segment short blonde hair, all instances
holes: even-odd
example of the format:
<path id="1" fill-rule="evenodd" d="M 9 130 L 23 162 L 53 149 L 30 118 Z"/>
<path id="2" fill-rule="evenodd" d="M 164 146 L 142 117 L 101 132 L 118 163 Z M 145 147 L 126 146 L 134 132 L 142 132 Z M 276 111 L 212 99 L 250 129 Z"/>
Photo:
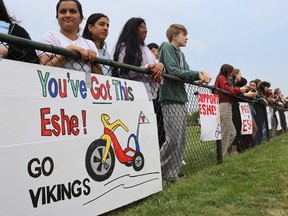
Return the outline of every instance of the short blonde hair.
<path id="1" fill-rule="evenodd" d="M 186 36 L 188 33 L 188 32 L 185 26 L 180 24 L 171 24 L 173 25 L 169 25 L 171 26 L 167 29 L 166 34 L 168 41 L 171 42 L 174 35 L 176 36 L 177 35 L 181 33 L 182 31 Z"/>

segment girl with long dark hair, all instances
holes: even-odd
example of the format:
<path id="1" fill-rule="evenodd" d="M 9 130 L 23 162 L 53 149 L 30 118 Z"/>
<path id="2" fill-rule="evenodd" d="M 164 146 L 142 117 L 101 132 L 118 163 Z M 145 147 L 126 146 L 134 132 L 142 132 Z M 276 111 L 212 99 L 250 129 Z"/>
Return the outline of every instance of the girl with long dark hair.
<path id="1" fill-rule="evenodd" d="M 30 48 L 17 46 L 11 44 L 1 43 L 0 44 L 0 55 L 5 58 L 15 60 L 21 61 L 28 62 L 38 63 L 38 59 L 35 50 Z M 0 32 L 2 33 L 11 35 L 31 40 L 31 39 L 28 33 L 24 28 L 17 24 L 18 22 L 12 17 L 8 14 L 6 7 L 3 1 L 4 0 L 0 0 Z"/>
<path id="2" fill-rule="evenodd" d="M 93 41 L 97 48 L 98 52 L 100 58 L 109 59 L 111 59 L 111 56 L 107 49 L 107 46 L 105 40 L 107 38 L 109 31 L 109 18 L 105 15 L 101 13 L 92 13 L 88 18 L 86 22 L 85 28 L 84 28 L 82 36 L 86 39 Z M 102 65 L 102 69 L 103 75 L 111 75 L 110 67 L 106 65 Z"/>

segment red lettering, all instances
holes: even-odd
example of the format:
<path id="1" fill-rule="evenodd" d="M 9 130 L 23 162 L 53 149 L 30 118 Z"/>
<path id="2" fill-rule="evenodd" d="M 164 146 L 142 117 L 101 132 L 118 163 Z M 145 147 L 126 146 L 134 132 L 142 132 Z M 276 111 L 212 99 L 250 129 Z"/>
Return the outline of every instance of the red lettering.
<path id="1" fill-rule="evenodd" d="M 219 104 L 218 99 L 218 95 L 216 94 L 202 94 L 200 93 L 197 95 L 198 103 L 204 103 L 210 105 L 212 105 Z"/>
<path id="2" fill-rule="evenodd" d="M 91 94 L 93 97 L 94 98 L 97 100 L 100 98 L 102 98 L 104 100 L 108 99 L 107 98 L 107 96 L 110 101 L 112 98 L 110 94 L 110 85 L 108 80 L 107 79 L 106 84 L 100 84 L 100 86 L 99 87 L 99 82 L 96 77 L 92 77 L 91 80 L 92 88 L 90 88 Z"/>
<path id="3" fill-rule="evenodd" d="M 70 120 L 70 125 L 72 134 L 76 136 L 79 134 L 78 124 L 78 120 L 77 116 L 73 115 Z"/>
<path id="4" fill-rule="evenodd" d="M 250 111 L 249 106 L 245 104 L 246 105 L 240 105 L 240 110 L 242 114 L 250 113 Z"/>
<path id="5" fill-rule="evenodd" d="M 108 97 L 109 100 L 112 100 L 112 96 L 110 94 L 110 87 L 109 80 L 107 80 L 106 83 L 106 85 Z M 127 94 L 128 94 L 128 93 L 127 92 Z"/>
<path id="6" fill-rule="evenodd" d="M 51 130 L 50 129 L 46 129 L 46 126 L 50 124 L 50 119 L 45 119 L 45 115 L 50 113 L 50 108 L 44 108 L 40 110 L 41 120 L 41 135 L 44 136 L 51 136 L 52 134 Z"/>
<path id="7" fill-rule="evenodd" d="M 248 131 L 250 131 L 252 126 L 252 122 L 249 120 L 247 120 Z"/>
<path id="8" fill-rule="evenodd" d="M 214 105 L 200 104 L 199 109 L 200 115 L 216 115 L 216 106 Z"/>
<path id="9" fill-rule="evenodd" d="M 60 117 L 57 115 L 52 115 L 49 119 L 49 116 L 47 119 L 46 115 L 50 114 L 50 108 L 44 108 L 40 110 L 41 116 L 41 135 L 44 136 L 52 136 L 52 134 L 55 136 L 59 136 L 60 134 L 65 135 L 69 135 L 73 134 L 75 136 L 79 135 L 79 130 L 78 125 L 79 127 L 79 122 L 78 117 L 74 115 L 69 118 L 70 117 L 65 114 L 64 108 L 60 110 Z M 54 129 L 47 129 L 48 126 L 50 126 Z"/>
<path id="10" fill-rule="evenodd" d="M 200 104 L 200 115 L 206 115 L 205 105 L 206 106 L 207 105 L 203 104 Z"/>
<path id="11" fill-rule="evenodd" d="M 204 97 L 203 96 L 205 95 L 201 94 L 198 93 L 197 97 L 198 95 L 198 103 L 203 103 L 204 101 Z"/>
<path id="12" fill-rule="evenodd" d="M 251 129 L 251 124 L 250 120 L 246 119 L 245 118 L 242 122 L 242 129 L 243 133 L 246 133 L 250 131 Z"/>
<path id="13" fill-rule="evenodd" d="M 99 82 L 97 78 L 93 76 L 91 79 L 91 85 L 92 87 L 90 88 L 91 92 L 91 96 L 92 94 L 93 98 L 98 99 L 100 98 L 100 92 L 96 90 L 98 89 L 95 87 L 94 88 L 94 83 L 97 84 L 99 84 Z"/>
<path id="14" fill-rule="evenodd" d="M 211 111 L 212 109 L 212 114 L 210 115 L 216 115 L 216 107 L 217 106 L 213 105 Z"/>
<path id="15" fill-rule="evenodd" d="M 207 105 L 207 115 L 211 115 L 212 111 L 211 105 Z"/>
<path id="16" fill-rule="evenodd" d="M 67 134 L 69 134 L 70 136 L 71 132 L 71 129 L 69 125 L 70 121 L 69 117 L 66 115 L 65 114 L 64 110 L 62 109 L 60 110 L 61 116 L 61 123 L 62 131 L 62 135 L 65 135 L 65 124 L 67 127 Z"/>
<path id="17" fill-rule="evenodd" d="M 59 96 L 62 98 L 67 97 L 67 81 L 65 80 L 63 80 L 63 90 L 62 87 L 61 79 L 58 79 L 58 84 L 59 82 L 58 86 L 59 84 Z"/>
<path id="18" fill-rule="evenodd" d="M 99 89 L 102 99 L 106 100 L 107 96 L 107 94 L 106 89 L 104 84 L 101 84 L 100 87 L 100 89 Z"/>
<path id="19" fill-rule="evenodd" d="M 243 133 L 245 133 L 249 130 L 247 130 L 247 124 L 246 126 L 247 120 L 246 119 L 242 121 L 242 129 Z"/>
<path id="20" fill-rule="evenodd" d="M 59 118 L 60 120 L 59 116 L 55 115 L 53 115 L 51 119 L 52 125 L 54 128 L 52 131 L 55 136 L 59 136 L 61 132 L 61 128 L 59 124 L 58 125 Z"/>

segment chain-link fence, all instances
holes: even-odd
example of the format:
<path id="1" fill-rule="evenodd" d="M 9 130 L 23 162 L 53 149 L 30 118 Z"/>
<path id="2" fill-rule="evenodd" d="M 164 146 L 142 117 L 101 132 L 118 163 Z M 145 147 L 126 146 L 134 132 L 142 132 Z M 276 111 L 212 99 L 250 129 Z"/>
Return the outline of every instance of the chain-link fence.
<path id="1" fill-rule="evenodd" d="M 198 83 L 184 80 L 163 73 L 164 82 L 168 82 L 172 80 L 178 85 L 184 85 L 187 94 L 188 102 L 184 104 L 170 103 L 159 103 L 159 85 L 153 82 L 150 76 L 150 72 L 146 69 L 105 59 L 98 58 L 92 63 L 88 63 L 82 60 L 79 53 L 71 51 L 61 48 L 0 33 L 0 44 L 2 57 L 10 59 L 34 63 L 38 63 L 42 56 L 46 56 L 40 62 L 56 66 L 82 71 L 91 71 L 92 66 L 101 66 L 101 70 L 106 72 L 111 75 L 112 69 L 120 68 L 122 71 L 133 71 L 133 76 L 136 80 L 144 82 L 153 99 L 154 107 L 157 118 L 158 134 L 162 168 L 163 174 L 163 178 L 176 177 L 176 180 L 183 175 L 188 175 L 196 172 L 204 168 L 223 161 L 220 141 L 200 141 L 200 131 L 199 112 L 197 98 L 197 93 L 213 93 L 215 89 L 213 86 L 204 86 L 200 87 Z M 255 141 L 255 137 L 260 136 L 261 141 L 264 138 L 270 139 L 274 134 L 279 135 L 287 130 L 286 117 L 286 112 L 283 108 L 272 105 L 268 108 L 264 105 L 256 101 L 252 101 L 241 97 L 235 97 L 235 103 L 233 110 L 233 120 L 237 133 L 236 137 L 232 145 L 237 145 L 238 152 L 242 152 L 256 145 Z M 239 110 L 237 102 L 244 101 L 249 102 L 254 113 L 253 120 L 253 124 L 254 132 L 250 135 L 241 135 L 241 122 Z M 261 130 L 261 133 L 257 133 Z"/>

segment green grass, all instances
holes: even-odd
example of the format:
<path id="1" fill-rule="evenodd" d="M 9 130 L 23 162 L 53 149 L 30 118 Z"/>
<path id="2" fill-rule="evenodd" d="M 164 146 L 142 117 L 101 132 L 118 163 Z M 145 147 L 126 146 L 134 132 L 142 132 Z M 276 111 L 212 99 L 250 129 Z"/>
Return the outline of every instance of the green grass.
<path id="1" fill-rule="evenodd" d="M 182 167 L 181 172 L 186 175 L 189 175 L 216 164 L 217 163 L 216 146 L 216 142 L 214 141 L 202 142 L 200 140 L 200 130 L 199 126 L 192 126 L 187 128 L 187 143 L 185 152 L 184 159 L 187 164 L 187 165 Z"/>
<path id="2" fill-rule="evenodd" d="M 278 137 L 273 137 L 273 140 L 264 143 L 236 157 L 229 156 L 222 164 L 211 166 L 206 169 L 190 175 L 177 183 L 166 186 L 163 191 L 149 197 L 106 214 L 115 216 L 119 215 L 123 216 L 146 215 L 153 216 L 180 215 L 231 216 L 229 215 L 258 216 L 269 216 L 288 215 L 288 134 L 284 134 Z"/>

